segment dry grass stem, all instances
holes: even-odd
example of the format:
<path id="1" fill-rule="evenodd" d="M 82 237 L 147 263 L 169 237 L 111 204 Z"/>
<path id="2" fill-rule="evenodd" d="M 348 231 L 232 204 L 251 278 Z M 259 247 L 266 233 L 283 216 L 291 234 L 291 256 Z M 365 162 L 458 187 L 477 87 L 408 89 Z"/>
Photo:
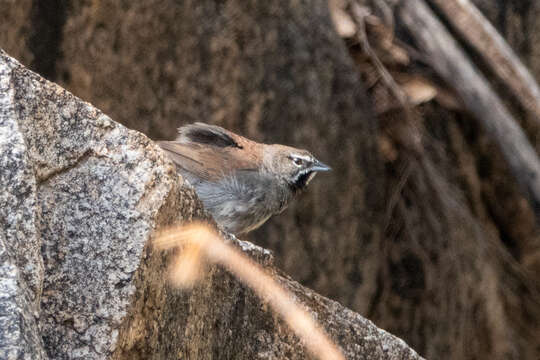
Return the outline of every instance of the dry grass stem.
<path id="1" fill-rule="evenodd" d="M 205 224 L 192 224 L 184 226 L 175 227 L 162 232 L 155 241 L 156 246 L 161 249 L 182 248 L 181 252 L 175 260 L 170 271 L 171 280 L 176 286 L 185 287 L 193 286 L 195 282 L 201 278 L 206 263 L 221 265 L 225 267 L 245 284 L 254 290 L 257 295 L 269 303 L 271 308 L 282 316 L 285 321 L 304 344 L 307 350 L 319 359 L 332 360 L 341 360 L 345 359 L 338 347 L 332 342 L 324 331 L 303 308 L 294 301 L 294 295 L 286 291 L 260 266 L 237 250 L 224 242 L 215 231 Z"/>

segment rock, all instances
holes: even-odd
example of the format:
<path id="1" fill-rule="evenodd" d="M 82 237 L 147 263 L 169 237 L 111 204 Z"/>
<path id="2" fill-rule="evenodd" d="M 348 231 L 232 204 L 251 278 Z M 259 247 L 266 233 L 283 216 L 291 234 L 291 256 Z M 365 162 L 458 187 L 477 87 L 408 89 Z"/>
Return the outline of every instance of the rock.
<path id="1" fill-rule="evenodd" d="M 0 359 L 108 359 L 233 358 L 241 359 L 266 358 L 302 359 L 306 357 L 303 347 L 283 322 L 269 310 L 267 305 L 224 270 L 214 266 L 193 291 L 182 291 L 171 288 L 165 279 L 169 257 L 152 249 L 150 240 L 155 229 L 175 222 L 207 217 L 192 188 L 177 175 L 171 163 L 153 142 L 143 135 L 116 123 L 98 110 L 21 66 L 4 52 L 0 51 L 0 221 Z M 232 243 L 267 268 L 326 329 L 350 359 L 420 358 L 403 341 L 387 333 L 352 311 L 301 286 L 275 269 L 269 251 L 231 237 Z"/>
<path id="2" fill-rule="evenodd" d="M 0 63 L 0 81 L 2 92 L 2 151 L 1 169 L 2 179 L 2 216 L 3 232 L 2 245 L 4 294 L 14 294 L 5 298 L 1 309 L 10 316 L 4 326 L 2 349 L 34 359 L 42 355 L 44 348 L 50 358 L 106 358 L 114 349 L 117 330 L 122 323 L 135 290 L 132 279 L 149 238 L 156 226 L 159 211 L 168 198 L 182 197 L 182 212 L 176 213 L 175 219 L 186 219 L 196 212 L 201 213 L 192 190 L 184 186 L 160 150 L 145 136 L 117 124 L 93 107 L 22 67 L 2 52 Z M 38 314 L 39 330 L 34 315 Z M 15 325 L 23 328 L 11 330 Z"/>
<path id="3" fill-rule="evenodd" d="M 18 66 L 15 61 L 8 58 L 2 53 L 2 61 L 0 65 L 0 224 L 2 228 L 0 232 L 0 359 L 44 359 L 44 349 L 38 326 L 38 312 L 44 271 L 40 250 L 40 237 L 36 228 L 37 216 L 36 206 L 37 188 L 32 164 L 24 138 L 17 120 L 17 103 L 15 99 L 16 92 L 9 76 Z"/>
<path id="4" fill-rule="evenodd" d="M 275 216 L 246 239 L 275 251 L 278 266 L 304 284 L 362 313 L 372 311 L 375 297 L 392 281 L 380 277 L 380 268 L 386 266 L 383 232 L 387 220 L 385 195 L 388 188 L 383 162 L 378 155 L 378 124 L 374 119 L 357 66 L 334 28 L 326 0 L 302 1 L 267 0 L 231 0 L 224 2 L 213 0 L 154 0 L 123 2 L 112 0 L 39 1 L 17 0 L 16 5 L 0 8 L 0 46 L 30 68 L 97 106 L 115 120 L 152 138 L 161 140 L 174 138 L 178 127 L 198 120 L 219 125 L 261 142 L 285 144 L 307 149 L 334 169 L 330 176 L 318 176 L 307 191 L 280 216 Z M 391 316 L 375 310 L 379 321 Z M 410 329 L 407 318 L 402 328 Z M 401 323 L 394 323 L 394 328 L 401 329 Z"/>
<path id="5" fill-rule="evenodd" d="M 119 334 L 119 343 L 112 359 L 167 359 L 171 358 L 204 359 L 303 359 L 310 358 L 298 340 L 280 318 L 273 314 L 268 305 L 226 271 L 215 266 L 192 291 L 175 290 L 164 284 L 162 276 L 164 262 L 163 257 L 154 255 L 146 258 L 139 274 L 136 299 Z M 347 359 L 422 359 L 404 341 L 376 327 L 373 323 L 347 308 L 304 287 L 279 271 L 273 265 L 273 258 L 268 250 L 229 236 L 229 241 L 266 268 L 284 288 L 290 292 L 326 330 L 336 343 L 340 345 Z"/>

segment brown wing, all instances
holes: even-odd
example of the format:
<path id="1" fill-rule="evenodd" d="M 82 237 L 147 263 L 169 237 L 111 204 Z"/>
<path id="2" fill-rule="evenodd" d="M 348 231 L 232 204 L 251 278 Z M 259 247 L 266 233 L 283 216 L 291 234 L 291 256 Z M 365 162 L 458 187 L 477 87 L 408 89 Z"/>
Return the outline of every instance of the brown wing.
<path id="1" fill-rule="evenodd" d="M 225 175 L 241 170 L 255 170 L 259 168 L 262 158 L 262 145 L 247 139 L 216 126 L 197 123 L 179 129 L 179 138 L 174 141 L 163 141 L 157 142 L 166 152 L 178 167 L 200 178 L 210 181 L 214 181 Z"/>

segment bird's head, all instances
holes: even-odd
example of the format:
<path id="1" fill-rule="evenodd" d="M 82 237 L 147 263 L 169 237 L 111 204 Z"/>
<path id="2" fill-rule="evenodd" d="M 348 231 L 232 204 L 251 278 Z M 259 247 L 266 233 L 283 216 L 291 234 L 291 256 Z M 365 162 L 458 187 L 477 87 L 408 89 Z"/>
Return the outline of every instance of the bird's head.
<path id="1" fill-rule="evenodd" d="M 281 145 L 265 145 L 263 160 L 267 170 L 277 176 L 282 180 L 286 182 L 294 192 L 304 190 L 318 171 L 329 171 L 331 168 L 318 160 L 308 151 Z"/>

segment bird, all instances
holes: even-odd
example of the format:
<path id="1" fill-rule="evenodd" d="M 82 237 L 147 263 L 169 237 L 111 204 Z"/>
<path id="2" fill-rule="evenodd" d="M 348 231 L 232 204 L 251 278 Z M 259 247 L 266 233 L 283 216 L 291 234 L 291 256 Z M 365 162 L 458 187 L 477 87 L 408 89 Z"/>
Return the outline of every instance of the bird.
<path id="1" fill-rule="evenodd" d="M 245 234 L 258 228 L 271 217 L 284 211 L 292 199 L 304 191 L 317 173 L 332 170 L 329 166 L 316 159 L 309 151 L 279 144 L 265 144 L 256 142 L 218 126 L 198 122 L 179 127 L 177 139 L 170 141 L 158 141 L 159 145 L 176 166 L 177 172 L 193 186 L 205 209 L 209 211 L 215 221 L 227 231 L 236 235 Z"/>

